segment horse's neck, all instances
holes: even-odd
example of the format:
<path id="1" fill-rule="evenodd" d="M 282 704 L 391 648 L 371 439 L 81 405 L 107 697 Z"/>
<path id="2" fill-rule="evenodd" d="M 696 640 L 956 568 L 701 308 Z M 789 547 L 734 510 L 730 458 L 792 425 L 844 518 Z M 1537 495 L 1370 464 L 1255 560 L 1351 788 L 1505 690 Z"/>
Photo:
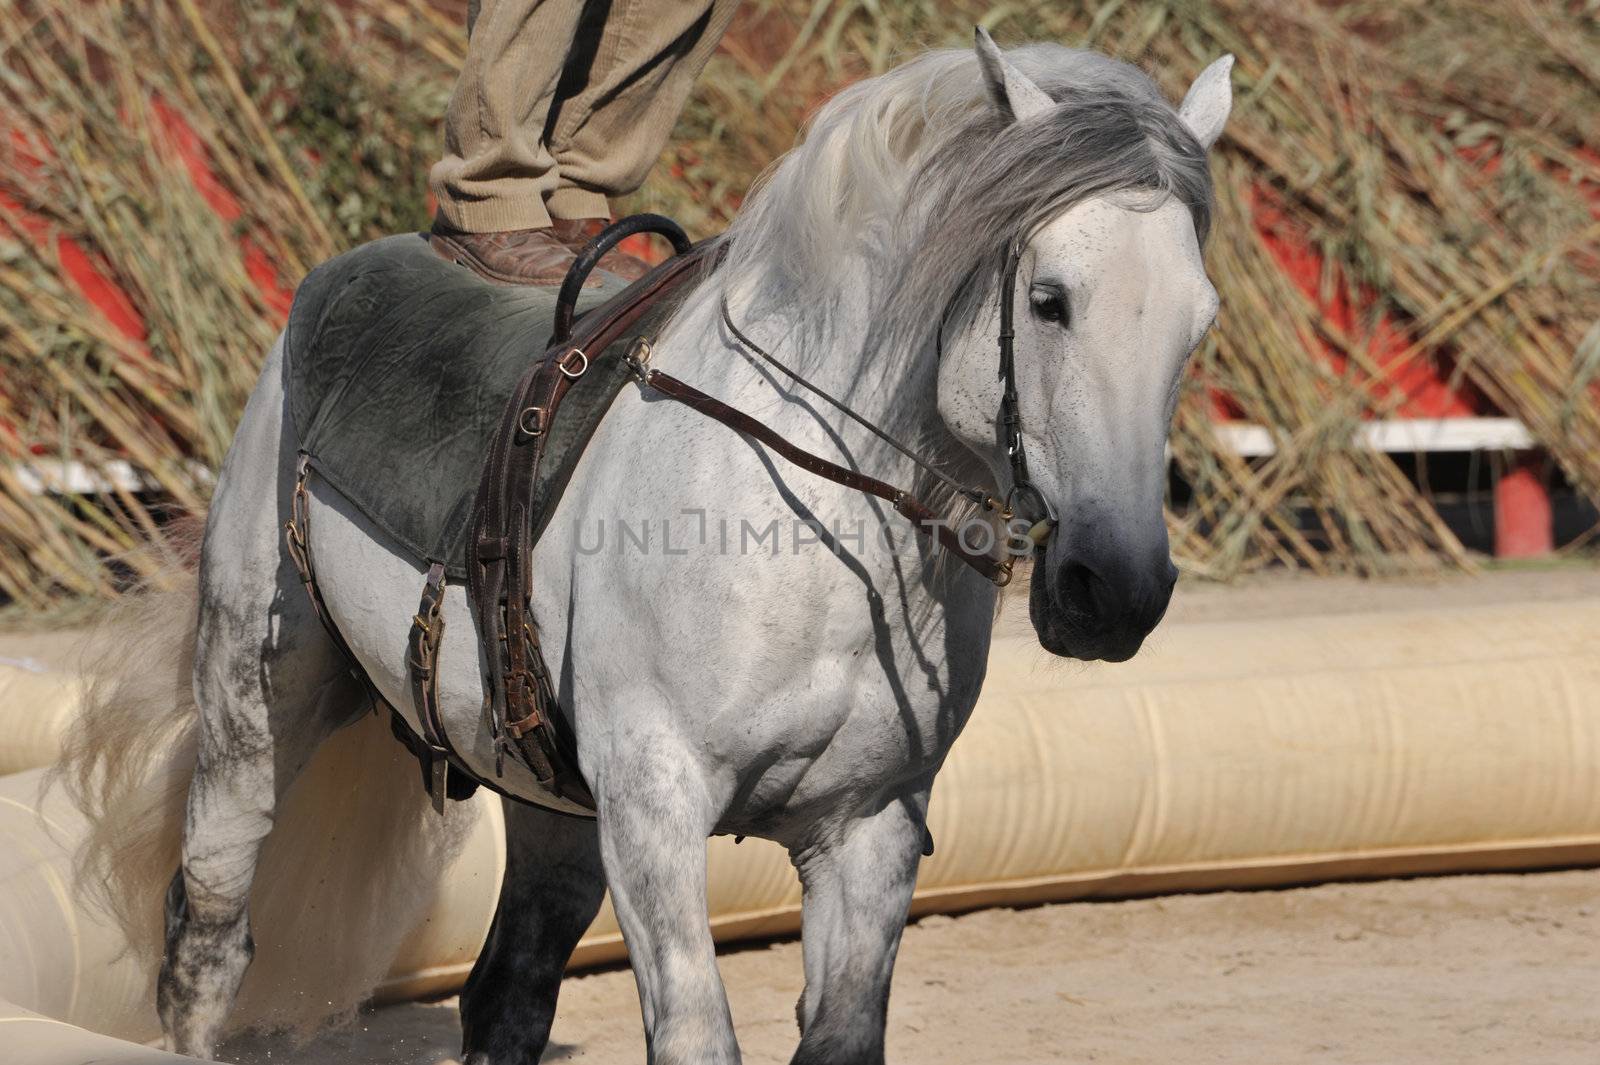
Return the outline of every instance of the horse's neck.
<path id="1" fill-rule="evenodd" d="M 786 305 L 736 290 L 727 293 L 730 315 L 739 328 L 775 358 L 865 420 L 917 451 L 929 450 L 935 462 L 963 464 L 968 457 L 945 429 L 936 409 L 937 353 L 873 343 L 872 281 L 865 266 L 853 263 L 839 266 L 838 299 L 826 306 Z M 674 358 L 705 380 L 721 383 L 743 397 L 761 396 L 759 417 L 788 425 L 812 438 L 817 427 L 849 450 L 847 455 L 827 453 L 828 458 L 874 464 L 862 471 L 908 487 L 918 474 L 915 464 L 852 421 L 850 417 L 729 336 L 720 319 L 721 287 L 716 285 L 693 316 L 692 327 L 678 333 Z M 788 401 L 775 410 L 770 397 L 775 384 Z"/>
<path id="2" fill-rule="evenodd" d="M 830 307 L 826 329 L 815 320 L 816 307 L 798 306 L 752 316 L 748 294 L 728 292 L 729 314 L 743 333 L 817 387 L 945 473 L 968 484 L 985 484 L 990 476 L 980 460 L 957 441 L 940 418 L 937 405 L 938 352 L 911 351 L 870 343 L 873 308 L 866 300 L 843 298 Z M 721 323 L 721 291 L 702 292 L 673 329 L 661 353 L 664 368 L 752 415 L 800 447 L 916 494 L 940 510 L 955 502 L 919 464 L 737 342 Z M 960 565 L 951 560 L 923 584 L 921 593 L 943 601 L 958 584 L 948 578 Z M 902 563 L 882 555 L 862 561 L 869 568 L 899 569 Z M 864 278 L 856 292 L 871 291 Z M 848 492 L 823 482 L 822 489 Z M 774 403 L 774 387 L 783 400 Z"/>

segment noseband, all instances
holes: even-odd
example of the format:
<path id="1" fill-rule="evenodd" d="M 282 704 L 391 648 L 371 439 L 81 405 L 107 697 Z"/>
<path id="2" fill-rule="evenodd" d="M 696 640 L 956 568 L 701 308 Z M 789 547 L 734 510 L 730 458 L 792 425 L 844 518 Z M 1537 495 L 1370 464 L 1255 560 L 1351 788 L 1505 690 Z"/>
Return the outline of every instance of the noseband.
<path id="1" fill-rule="evenodd" d="M 998 377 L 1003 386 L 999 423 L 1006 449 L 1013 484 L 1002 504 L 983 488 L 961 484 L 846 405 L 796 372 L 740 330 L 733 321 L 725 295 L 720 306 L 722 322 L 737 343 L 901 452 L 926 472 L 985 511 L 999 514 L 1009 531 L 1013 520 L 1019 517 L 1028 523 L 1027 539 L 1040 550 L 1058 522 L 1052 506 L 1029 477 L 1014 366 L 1014 315 L 1015 281 L 1021 260 L 1017 251 L 1009 246 L 1001 257 L 999 357 Z M 649 367 L 650 344 L 641 338 L 629 353 L 628 360 L 640 383 L 769 446 L 788 461 L 816 475 L 891 502 L 897 511 L 912 520 L 920 532 L 934 536 L 944 547 L 1000 587 L 1010 582 L 1015 558 L 1009 551 L 998 557 L 969 550 L 949 519 L 943 519 L 913 494 L 799 448 L 761 422 L 670 375 Z"/>

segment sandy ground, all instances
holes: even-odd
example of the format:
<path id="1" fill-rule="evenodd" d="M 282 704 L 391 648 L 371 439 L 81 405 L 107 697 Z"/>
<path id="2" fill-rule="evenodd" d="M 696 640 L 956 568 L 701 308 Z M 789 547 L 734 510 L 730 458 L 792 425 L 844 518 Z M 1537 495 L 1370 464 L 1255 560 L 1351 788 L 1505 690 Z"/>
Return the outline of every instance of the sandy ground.
<path id="1" fill-rule="evenodd" d="M 890 1060 L 921 1065 L 961 1062 L 1250 1063 L 1523 1063 L 1553 1065 L 1600 1062 L 1600 870 L 1321 885 L 1298 889 L 1069 904 L 924 919 L 907 930 L 890 1003 Z M 1600 567 L 1567 564 L 1462 578 L 1381 582 L 1275 576 L 1223 587 L 1183 581 L 1166 623 L 1600 596 Z M 248 1037 L 226 1045 L 222 1058 L 246 1065 L 432 1065 L 453 1060 L 460 1044 L 456 1003 L 451 1001 L 384 1008 L 363 1014 L 352 1024 L 298 1048 L 284 1038 Z M 798 942 L 726 949 L 720 960 L 747 1063 L 787 1062 L 797 1040 L 793 1009 L 803 981 Z M 568 978 L 547 1062 L 640 1063 L 645 1056 L 632 973 L 622 967 Z M 70 654 L 62 635 L 0 635 L 0 656 L 60 663 Z M 1026 632 L 1024 612 L 1009 610 L 1003 628 Z"/>
<path id="2" fill-rule="evenodd" d="M 1519 1063 L 1593 1065 L 1600 1057 L 1600 870 L 1326 885 L 1290 890 L 1181 896 L 1108 903 L 1081 903 L 926 918 L 907 930 L 890 1002 L 890 1060 L 925 1065 L 977 1061 L 1002 1063 L 1091 1062 L 1143 1065 L 1175 1063 Z M 316 1065 L 369 1062 L 426 1065 L 452 1060 L 460 1039 L 454 1000 L 384 1009 L 363 1015 L 350 1027 L 299 1049 L 262 1039 L 229 1045 L 224 1057 L 253 1065 Z M 725 952 L 720 962 L 747 1063 L 787 1062 L 797 1040 L 793 1007 L 802 985 L 800 945 L 786 942 Z M 645 1054 L 633 981 L 627 969 L 570 977 L 565 983 L 548 1062 L 640 1063 Z"/>

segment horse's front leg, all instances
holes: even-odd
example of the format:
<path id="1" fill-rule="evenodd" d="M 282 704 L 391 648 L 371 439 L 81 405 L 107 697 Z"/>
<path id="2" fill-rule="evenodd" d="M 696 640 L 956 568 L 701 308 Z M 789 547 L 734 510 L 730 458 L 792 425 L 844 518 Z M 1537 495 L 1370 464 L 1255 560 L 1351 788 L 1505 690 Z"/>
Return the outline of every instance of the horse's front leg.
<path id="1" fill-rule="evenodd" d="M 468 1065 L 530 1065 L 540 1060 L 549 1038 L 564 969 L 576 945 L 601 905 L 605 887 L 595 825 L 593 821 L 511 802 L 505 804 L 507 863 L 498 906 L 487 942 L 459 999 L 463 1031 L 463 1061 Z"/>
<path id="2" fill-rule="evenodd" d="M 740 1060 L 725 991 L 719 975 L 707 913 L 706 842 L 716 818 L 707 783 L 690 753 L 668 737 L 636 734 L 618 738 L 605 761 L 591 776 L 598 809 L 601 849 L 607 882 L 638 986 L 651 1065 L 735 1065 Z"/>
<path id="3" fill-rule="evenodd" d="M 927 789 L 891 797 L 880 809 L 846 823 L 820 841 L 793 854 L 803 885 L 803 948 L 806 985 L 798 1007 L 801 1041 L 791 1065 L 866 1065 L 883 1062 L 886 1019 L 892 969 L 909 908 L 926 837 L 925 820 Z"/>

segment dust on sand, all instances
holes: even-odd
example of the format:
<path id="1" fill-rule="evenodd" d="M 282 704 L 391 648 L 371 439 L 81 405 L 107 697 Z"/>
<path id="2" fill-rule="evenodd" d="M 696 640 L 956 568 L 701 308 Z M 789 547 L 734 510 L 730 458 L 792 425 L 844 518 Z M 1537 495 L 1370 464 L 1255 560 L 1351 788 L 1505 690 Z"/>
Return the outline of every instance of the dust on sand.
<path id="1" fill-rule="evenodd" d="M 1152 1065 L 1181 1062 L 1386 1064 L 1491 1062 L 1590 1065 L 1600 1059 L 1600 870 L 1320 885 L 1299 889 L 1067 904 L 924 918 L 907 930 L 890 1000 L 889 1058 L 907 1064 L 1088 1062 Z M 455 1001 L 378 1009 L 302 1048 L 259 1037 L 235 1041 L 222 1057 L 250 1065 L 429 1064 L 454 1060 L 460 1036 Z M 797 1041 L 793 1007 L 803 985 L 800 946 L 786 942 L 726 951 L 720 960 L 746 1063 L 786 1063 Z M 633 979 L 625 968 L 567 978 L 547 1062 L 641 1063 L 644 1049 Z"/>

